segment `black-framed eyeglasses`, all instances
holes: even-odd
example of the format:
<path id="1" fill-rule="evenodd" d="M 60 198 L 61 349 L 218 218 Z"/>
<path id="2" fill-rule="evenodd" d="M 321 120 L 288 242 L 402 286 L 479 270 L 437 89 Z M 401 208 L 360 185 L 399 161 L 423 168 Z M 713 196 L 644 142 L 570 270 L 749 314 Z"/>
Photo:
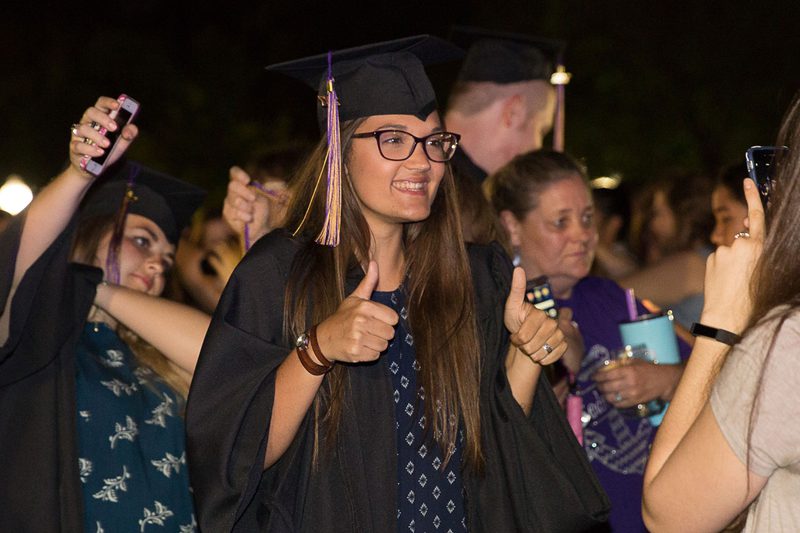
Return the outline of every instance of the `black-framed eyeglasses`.
<path id="1" fill-rule="evenodd" d="M 385 159 L 393 161 L 402 161 L 411 157 L 418 143 L 422 143 L 423 149 L 429 160 L 436 162 L 445 162 L 450 160 L 455 153 L 461 135 L 449 132 L 436 132 L 421 138 L 400 130 L 376 130 L 376 131 L 354 134 L 352 138 L 364 138 L 375 137 L 380 153 Z"/>

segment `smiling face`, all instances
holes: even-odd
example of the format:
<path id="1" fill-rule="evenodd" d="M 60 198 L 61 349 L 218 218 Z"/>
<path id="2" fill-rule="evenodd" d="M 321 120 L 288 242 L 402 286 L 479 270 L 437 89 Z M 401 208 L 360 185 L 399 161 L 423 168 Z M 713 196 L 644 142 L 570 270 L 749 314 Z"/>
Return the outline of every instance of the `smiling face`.
<path id="1" fill-rule="evenodd" d="M 120 285 L 152 295 L 158 296 L 163 292 L 165 285 L 165 273 L 171 269 L 174 262 L 175 246 L 169 242 L 160 227 L 148 218 L 134 214 L 127 214 L 120 250 Z M 100 241 L 95 259 L 94 265 L 104 269 L 111 235 L 110 230 Z"/>
<path id="2" fill-rule="evenodd" d="M 372 232 L 378 234 L 401 229 L 402 223 L 422 221 L 429 216 L 431 206 L 443 177 L 446 163 L 429 161 L 420 142 L 410 157 L 403 161 L 391 161 L 383 158 L 374 137 L 352 139 L 346 167 L 364 216 Z M 404 131 L 420 138 L 442 130 L 438 114 L 434 111 L 423 121 L 411 115 L 379 115 L 366 118 L 355 133 L 366 133 L 378 130 L 395 130 Z"/>
<path id="3" fill-rule="evenodd" d="M 588 275 L 593 259 L 598 237 L 593 218 L 594 208 L 589 190 L 580 175 L 574 174 L 548 185 L 540 194 L 536 202 L 537 207 L 527 212 L 522 220 L 517 220 L 510 211 L 502 211 L 501 220 L 509 234 L 512 246 L 519 250 L 520 264 L 525 270 L 528 279 L 543 275 L 548 276 L 556 296 L 563 298 L 570 297 L 572 289 L 579 280 Z"/>
<path id="4" fill-rule="evenodd" d="M 735 197 L 728 187 L 724 186 L 717 186 L 713 191 L 711 197 L 711 202 L 715 223 L 711 236 L 712 243 L 716 246 L 731 246 L 734 240 L 734 235 L 739 232 L 745 231 L 744 220 L 748 216 L 747 206 L 735 198 Z"/>

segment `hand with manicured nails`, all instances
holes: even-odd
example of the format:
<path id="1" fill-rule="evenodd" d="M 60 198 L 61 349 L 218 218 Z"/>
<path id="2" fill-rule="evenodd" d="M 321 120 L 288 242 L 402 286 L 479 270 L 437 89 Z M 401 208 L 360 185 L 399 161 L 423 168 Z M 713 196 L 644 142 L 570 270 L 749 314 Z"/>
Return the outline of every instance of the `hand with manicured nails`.
<path id="1" fill-rule="evenodd" d="M 567 346 L 563 333 L 559 330 L 557 321 L 551 319 L 542 311 L 536 308 L 525 299 L 526 282 L 526 276 L 523 268 L 517 267 L 513 273 L 511 288 L 505 304 L 504 315 L 504 323 L 511 335 L 512 344 L 538 364 L 547 365 L 554 363 L 565 353 Z M 553 349 L 549 354 L 544 348 L 545 343 Z"/>
<path id="2" fill-rule="evenodd" d="M 320 323 L 317 328 L 317 341 L 326 359 L 333 361 L 356 363 L 376 360 L 387 347 L 389 342 L 395 335 L 394 327 L 399 319 L 397 313 L 389 307 L 369 300 L 377 285 L 379 277 L 378 266 L 375 261 L 370 261 L 366 275 L 356 288 L 339 306 L 335 313 Z"/>
<path id="3" fill-rule="evenodd" d="M 101 133 L 100 128 L 105 128 L 110 132 L 116 130 L 118 126 L 113 119 L 121 105 L 116 99 L 108 97 L 100 97 L 95 104 L 84 112 L 71 139 L 69 152 L 70 162 L 81 175 L 94 179 L 94 177 L 83 169 L 82 165 L 90 158 L 102 155 L 106 149 L 111 149 L 111 144 L 105 134 Z M 118 143 L 119 147 L 107 161 L 106 168 L 114 163 L 125 151 L 138 134 L 138 128 L 131 123 L 123 127 Z M 91 126 L 93 122 L 97 124 L 96 129 Z"/>

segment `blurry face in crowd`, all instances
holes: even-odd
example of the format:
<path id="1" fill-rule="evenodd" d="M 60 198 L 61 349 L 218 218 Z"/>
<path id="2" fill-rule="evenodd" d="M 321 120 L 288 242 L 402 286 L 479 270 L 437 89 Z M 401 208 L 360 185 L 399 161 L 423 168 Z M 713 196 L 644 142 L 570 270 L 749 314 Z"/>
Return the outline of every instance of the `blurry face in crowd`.
<path id="1" fill-rule="evenodd" d="M 163 292 L 165 284 L 165 275 L 171 268 L 174 263 L 175 246 L 169 242 L 160 227 L 148 218 L 134 214 L 127 214 L 120 252 L 120 285 L 152 295 L 158 296 Z M 100 242 L 94 265 L 104 269 L 111 235 L 110 231 Z"/>
<path id="2" fill-rule="evenodd" d="M 748 214 L 746 205 L 737 200 L 728 187 L 722 186 L 717 186 L 713 191 L 711 197 L 712 211 L 715 219 L 715 225 L 711 235 L 711 241 L 716 246 L 729 246 L 733 243 L 735 234 L 745 230 L 744 221 Z"/>
<path id="3" fill-rule="evenodd" d="M 421 143 L 417 144 L 411 156 L 403 161 L 393 161 L 385 159 L 380 152 L 374 137 L 354 138 L 351 143 L 347 166 L 351 182 L 358 198 L 362 212 L 372 231 L 379 235 L 386 229 L 393 230 L 399 224 L 424 220 L 429 216 L 431 206 L 444 175 L 445 163 L 430 161 L 424 151 Z M 380 115 L 367 117 L 355 133 L 365 133 L 380 130 L 395 130 L 404 131 L 420 138 L 442 130 L 438 114 L 434 111 L 423 121 L 411 115 Z"/>
<path id="4" fill-rule="evenodd" d="M 668 243 L 676 236 L 677 230 L 677 225 L 674 213 L 668 203 L 665 192 L 658 190 L 653 197 L 652 210 L 652 217 L 649 224 L 649 229 L 656 244 L 660 245 L 664 245 Z"/>
<path id="5" fill-rule="evenodd" d="M 520 257 L 520 265 L 525 269 L 528 280 L 544 274 L 548 276 L 556 296 L 563 298 L 569 297 L 573 288 L 579 280 L 588 275 L 593 259 L 598 237 L 593 217 L 594 209 L 590 193 L 582 178 L 575 174 L 552 184 L 544 189 L 537 200 L 537 207 L 527 213 L 522 220 L 518 220 L 508 211 L 501 212 L 501 220 L 510 235 L 512 246 L 517 249 Z"/>

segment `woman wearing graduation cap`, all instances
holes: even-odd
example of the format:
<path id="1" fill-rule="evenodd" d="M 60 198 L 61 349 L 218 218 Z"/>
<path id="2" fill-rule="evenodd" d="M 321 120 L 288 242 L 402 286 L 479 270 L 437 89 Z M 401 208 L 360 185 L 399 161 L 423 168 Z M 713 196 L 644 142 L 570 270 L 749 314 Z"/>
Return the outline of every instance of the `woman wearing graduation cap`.
<path id="1" fill-rule="evenodd" d="M 87 159 L 104 153 L 110 143 L 100 128 L 118 129 L 112 118 L 120 102 L 101 97 L 72 129 L 68 165 L 0 235 L 0 254 L 5 265 L 0 280 L 0 304 L 4 308 L 0 330 L 0 514 L 5 531 L 144 531 L 155 524 L 171 531 L 193 531 L 195 524 L 186 461 L 181 408 L 209 320 L 206 314 L 159 298 L 180 232 L 205 194 L 200 189 L 129 162 L 119 162 L 97 180 L 82 169 Z M 115 159 L 135 137 L 138 129 L 131 125 L 122 129 L 121 148 L 109 155 Z"/>
<path id="2" fill-rule="evenodd" d="M 443 129 L 423 63 L 451 58 L 454 51 L 443 42 L 422 36 L 333 53 L 273 67 L 319 86 L 320 120 L 326 133 L 305 170 L 295 177 L 285 229 L 261 237 L 236 269 L 220 301 L 202 351 L 187 410 L 188 448 L 201 529 L 212 531 L 393 531 L 578 530 L 603 519 L 608 504 L 541 374 L 541 366 L 556 361 L 567 348 L 554 322 L 524 301 L 524 273 L 513 269 L 498 247 L 464 247 L 454 195 L 454 185 L 447 163 L 457 148 L 458 136 Z"/>

